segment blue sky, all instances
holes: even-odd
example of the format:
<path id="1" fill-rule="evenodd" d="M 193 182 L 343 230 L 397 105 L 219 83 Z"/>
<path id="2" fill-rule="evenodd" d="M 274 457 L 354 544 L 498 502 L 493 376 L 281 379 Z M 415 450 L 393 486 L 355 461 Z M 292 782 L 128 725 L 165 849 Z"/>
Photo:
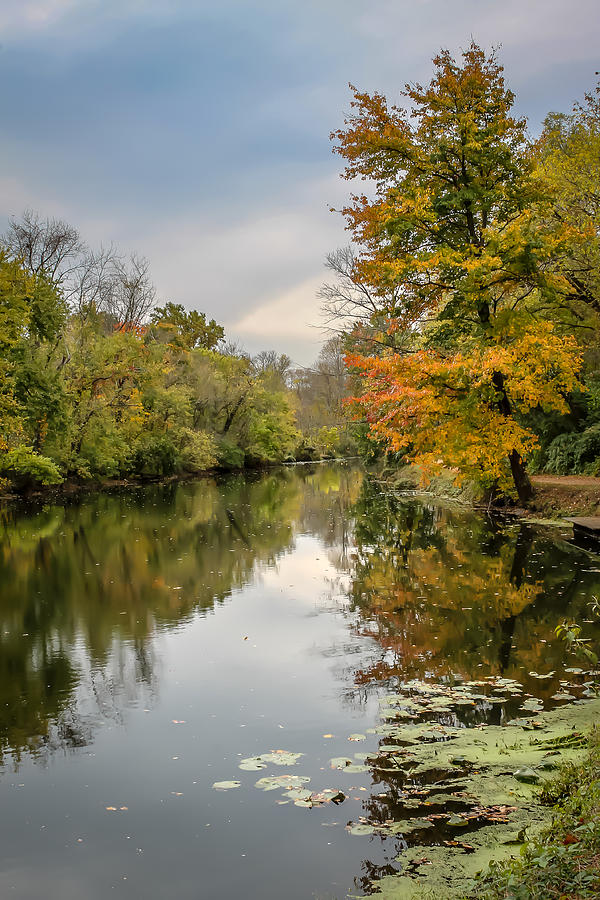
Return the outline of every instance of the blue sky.
<path id="1" fill-rule="evenodd" d="M 314 360 L 323 337 L 315 292 L 324 278 L 323 260 L 328 251 L 348 242 L 342 219 L 328 210 L 343 203 L 348 186 L 339 179 L 340 159 L 331 155 L 329 132 L 340 125 L 349 104 L 348 81 L 366 90 L 380 90 L 395 100 L 404 81 L 429 79 L 432 56 L 444 45 L 456 52 L 473 38 L 486 47 L 499 44 L 509 83 L 517 93 L 519 111 L 527 115 L 534 133 L 549 109 L 566 110 L 593 85 L 600 65 L 598 0 L 245 0 L 35 0 L 0 0 L 0 104 L 4 137 L 0 143 L 0 218 L 4 220 L 28 207 L 72 222 L 92 245 L 112 243 L 147 256 L 160 297 L 203 310 L 226 325 L 228 333 L 253 352 L 267 347 L 287 352 L 301 365 Z"/>

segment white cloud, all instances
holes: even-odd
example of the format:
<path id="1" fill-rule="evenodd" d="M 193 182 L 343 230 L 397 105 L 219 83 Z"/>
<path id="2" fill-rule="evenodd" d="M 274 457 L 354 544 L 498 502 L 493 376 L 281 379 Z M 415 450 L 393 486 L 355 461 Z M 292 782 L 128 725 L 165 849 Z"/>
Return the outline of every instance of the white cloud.
<path id="1" fill-rule="evenodd" d="M 322 275 L 307 279 L 265 302 L 235 321 L 228 323 L 228 328 L 242 338 L 259 336 L 268 342 L 289 339 L 296 341 L 307 337 L 307 329 L 314 328 L 313 341 L 322 340 L 320 302 L 316 294 L 324 279 Z"/>

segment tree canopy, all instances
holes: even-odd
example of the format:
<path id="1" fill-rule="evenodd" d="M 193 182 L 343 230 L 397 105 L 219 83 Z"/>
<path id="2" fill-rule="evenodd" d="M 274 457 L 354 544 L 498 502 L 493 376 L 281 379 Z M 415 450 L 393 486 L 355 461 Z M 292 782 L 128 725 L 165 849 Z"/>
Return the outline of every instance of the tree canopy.
<path id="1" fill-rule="evenodd" d="M 362 376 L 364 388 L 355 399 L 360 415 L 366 414 L 372 435 L 389 449 L 418 459 L 427 473 L 444 464 L 478 481 L 490 491 L 515 492 L 525 502 L 531 493 L 524 463 L 539 442 L 526 417 L 534 410 L 567 414 L 566 396 L 576 388 L 582 363 L 577 341 L 558 314 L 573 288 L 558 260 L 586 240 L 583 229 L 554 215 L 555 187 L 540 175 L 523 120 L 513 115 L 514 94 L 507 88 L 497 56 L 472 43 L 458 61 L 446 50 L 434 58 L 435 72 L 429 85 L 407 85 L 401 93 L 405 106 L 390 105 L 383 95 L 355 91 L 351 115 L 334 135 L 335 151 L 346 160 L 345 178 L 368 181 L 368 193 L 353 196 L 344 213 L 359 251 L 354 273 L 379 299 L 389 334 L 397 335 L 394 347 L 377 352 L 348 353 L 347 364 Z"/>

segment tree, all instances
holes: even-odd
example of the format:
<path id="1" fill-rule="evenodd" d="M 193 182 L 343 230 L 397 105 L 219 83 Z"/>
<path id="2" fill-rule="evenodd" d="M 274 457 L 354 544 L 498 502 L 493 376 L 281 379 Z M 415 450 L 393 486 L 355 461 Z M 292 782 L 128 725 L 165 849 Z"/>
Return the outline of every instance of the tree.
<path id="1" fill-rule="evenodd" d="M 87 250 L 76 228 L 61 220 L 52 218 L 42 219 L 37 213 L 27 209 L 23 214 L 21 220 L 11 219 L 3 241 L 13 258 L 20 260 L 26 270 L 35 275 L 42 275 L 52 283 L 56 285 L 64 283 L 79 264 L 82 255 Z"/>
<path id="2" fill-rule="evenodd" d="M 256 375 L 262 379 L 264 383 L 268 383 L 273 390 L 285 390 L 289 382 L 292 361 L 287 354 L 279 354 L 273 350 L 264 350 L 252 357 L 252 366 Z"/>
<path id="3" fill-rule="evenodd" d="M 198 348 L 209 350 L 215 349 L 224 336 L 224 329 L 213 319 L 207 321 L 205 314 L 194 310 L 186 311 L 182 305 L 168 302 L 162 307 L 156 307 L 153 311 L 151 320 L 154 325 L 158 326 L 157 331 L 162 332 L 168 337 L 169 341 L 187 350 Z"/>
<path id="4" fill-rule="evenodd" d="M 550 113 L 545 119 L 543 133 L 535 148 L 540 175 L 547 185 L 553 200 L 550 215 L 554 220 L 571 228 L 573 237 L 559 263 L 570 289 L 566 295 L 564 313 L 579 330 L 586 343 L 597 342 L 600 312 L 600 85 L 594 91 L 586 94 L 583 104 L 576 103 L 571 114 Z"/>
<path id="5" fill-rule="evenodd" d="M 397 346 L 398 332 L 388 332 L 389 317 L 398 306 L 400 287 L 392 284 L 389 292 L 380 293 L 362 276 L 355 251 L 350 245 L 338 249 L 327 256 L 325 266 L 333 276 L 333 280 L 324 283 L 316 295 L 321 299 L 326 328 L 338 336 L 344 335 L 346 344 L 351 343 L 354 349 L 376 355 L 386 348 Z"/>
<path id="6" fill-rule="evenodd" d="M 371 195 L 354 196 L 344 213 L 361 253 L 355 266 L 359 276 L 379 297 L 392 296 L 387 332 L 402 334 L 402 349 L 380 355 L 350 354 L 346 362 L 365 378 L 367 387 L 356 403 L 366 412 L 373 436 L 395 451 L 420 460 L 429 471 L 444 464 L 476 479 L 490 491 L 515 491 L 523 503 L 532 494 L 524 462 L 536 444 L 535 434 L 523 423 L 523 414 L 534 408 L 566 410 L 564 395 L 575 386 L 580 361 L 573 337 L 558 333 L 547 311 L 557 306 L 570 287 L 554 263 L 567 244 L 568 229 L 540 215 L 550 204 L 551 195 L 535 174 L 524 122 L 512 114 L 514 95 L 504 84 L 503 71 L 496 58 L 472 43 L 458 62 L 445 50 L 434 59 L 435 73 L 428 87 L 407 84 L 402 94 L 411 110 L 389 105 L 383 95 L 354 92 L 353 113 L 332 137 L 338 141 L 334 150 L 347 160 L 344 177 L 370 181 Z"/>

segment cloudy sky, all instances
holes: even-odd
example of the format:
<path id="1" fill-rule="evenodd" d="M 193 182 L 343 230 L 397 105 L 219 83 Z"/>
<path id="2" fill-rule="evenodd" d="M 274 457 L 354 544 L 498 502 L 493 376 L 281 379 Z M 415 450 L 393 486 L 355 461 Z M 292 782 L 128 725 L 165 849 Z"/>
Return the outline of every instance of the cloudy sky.
<path id="1" fill-rule="evenodd" d="M 28 208 L 72 222 L 90 244 L 113 243 L 148 257 L 159 296 L 204 311 L 226 325 L 229 334 L 253 352 L 268 347 L 287 352 L 301 365 L 316 358 L 322 338 L 316 290 L 324 278 L 323 260 L 327 252 L 348 242 L 342 219 L 328 211 L 343 202 L 347 186 L 338 176 L 341 161 L 332 155 L 328 134 L 341 123 L 349 104 L 348 82 L 393 97 L 405 81 L 429 79 L 432 57 L 443 45 L 456 52 L 473 38 L 487 48 L 499 44 L 508 79 L 534 134 L 548 109 L 566 110 L 593 85 L 600 65 L 598 0 L 212 0 L 0 0 L 0 100 L 2 131 L 0 146 L 0 223 Z"/>

